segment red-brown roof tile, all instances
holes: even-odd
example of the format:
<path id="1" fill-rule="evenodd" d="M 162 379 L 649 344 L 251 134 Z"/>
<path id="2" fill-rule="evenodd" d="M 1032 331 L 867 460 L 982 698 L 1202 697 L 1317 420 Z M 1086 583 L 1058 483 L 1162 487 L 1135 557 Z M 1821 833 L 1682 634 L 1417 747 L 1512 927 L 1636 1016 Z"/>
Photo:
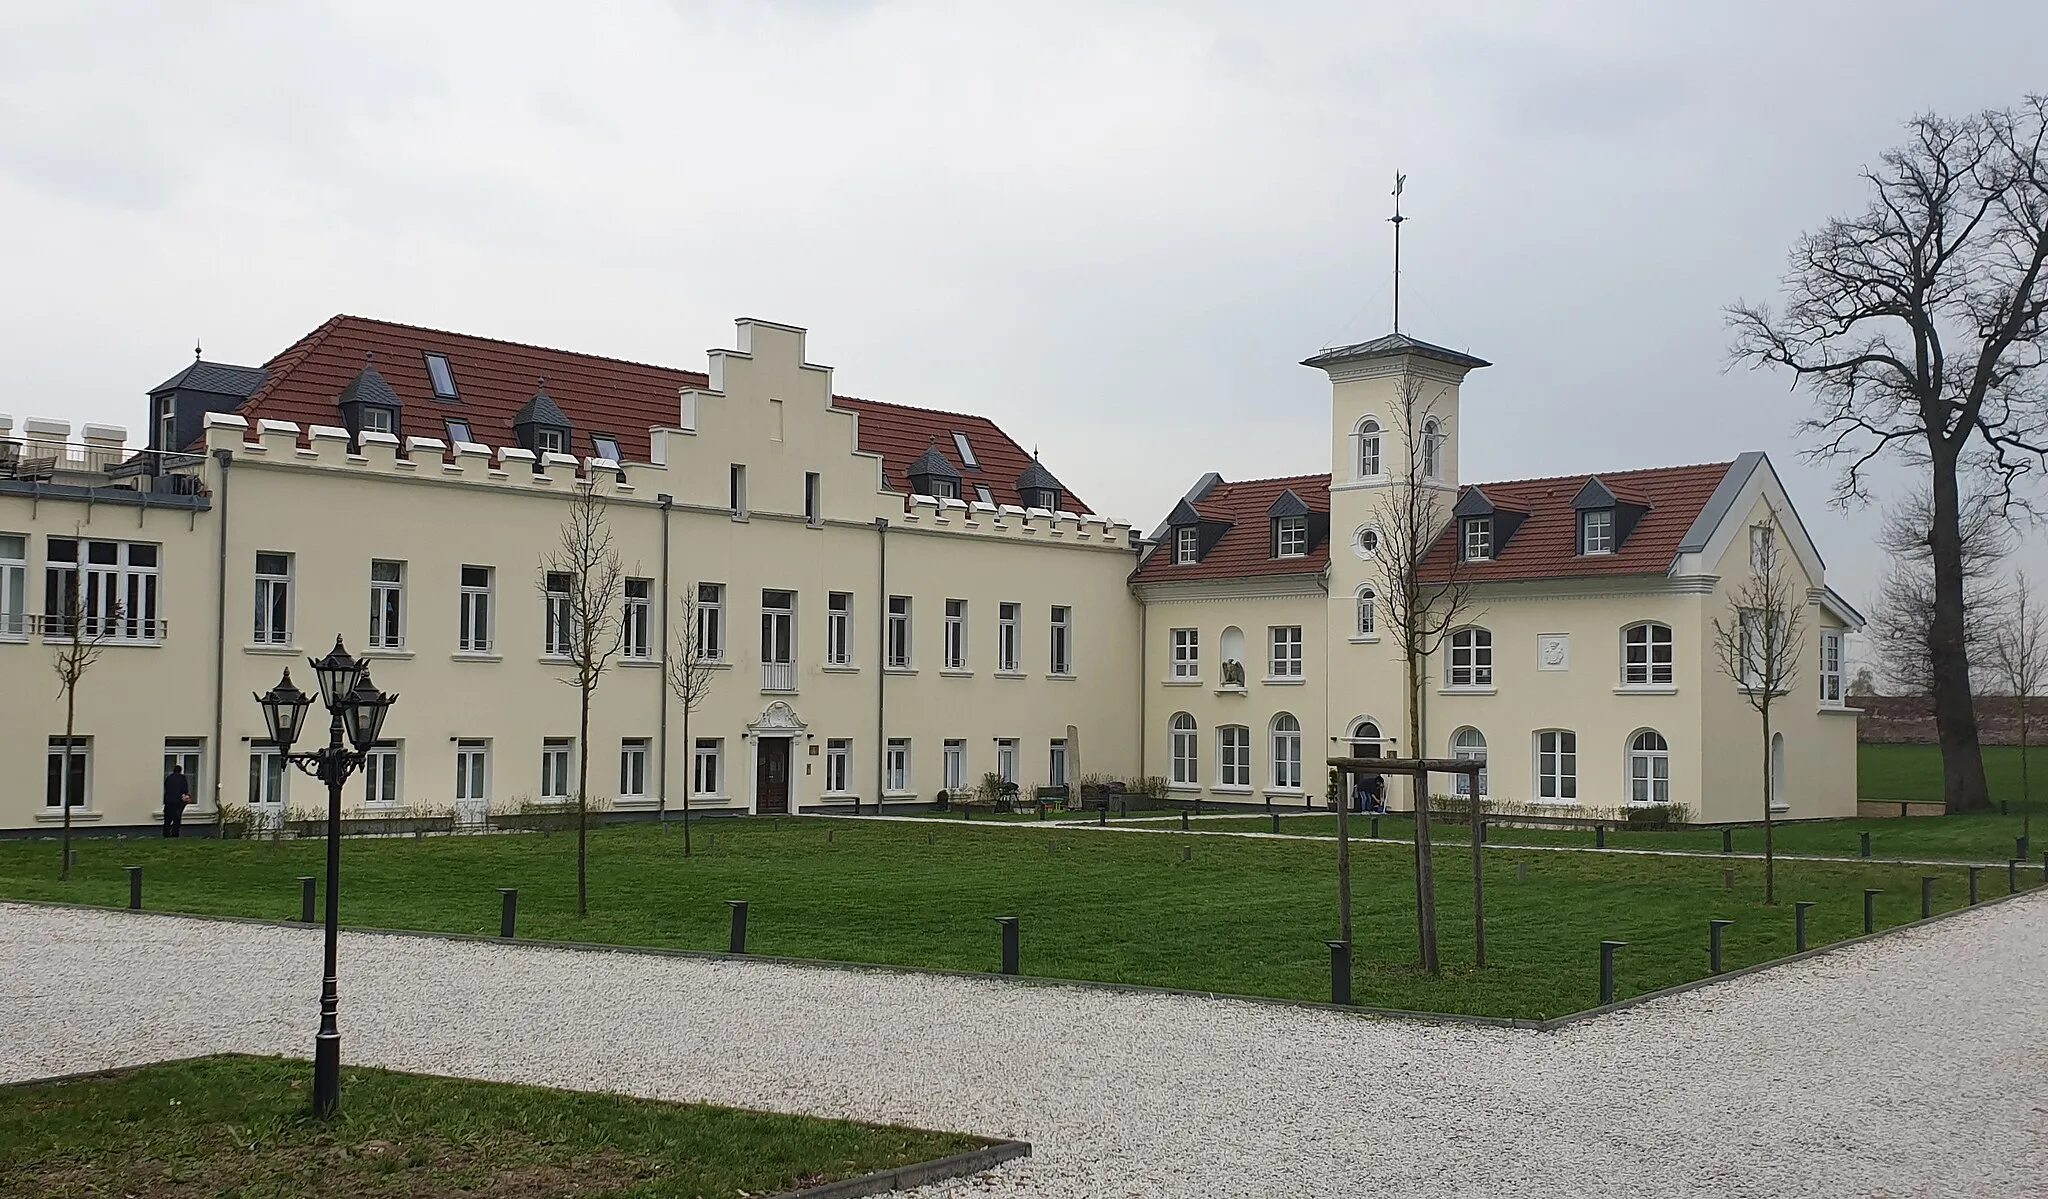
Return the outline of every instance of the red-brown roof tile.
<path id="1" fill-rule="evenodd" d="M 1133 575 L 1133 583 L 1163 583 L 1211 579 L 1322 574 L 1329 562 L 1330 539 L 1325 518 L 1323 533 L 1305 557 L 1273 558 L 1269 509 L 1289 489 L 1314 513 L 1328 515 L 1331 475 L 1323 474 L 1219 483 L 1206 495 L 1190 503 L 1205 520 L 1228 522 L 1232 526 L 1199 562 L 1176 566 L 1171 541 L 1151 553 Z"/>
<path id="2" fill-rule="evenodd" d="M 1668 572 L 1688 531 L 1733 464 L 1721 463 L 1476 484 L 1496 506 L 1529 514 L 1494 561 L 1456 563 L 1456 538 L 1447 535 L 1438 539 L 1424 565 L 1424 576 L 1434 581 L 1448 579 L 1455 565 L 1457 577 L 1479 582 Z M 1572 503 L 1589 478 L 1599 477 L 1619 499 L 1648 505 L 1648 509 L 1616 553 L 1589 557 L 1578 555 L 1576 515 Z"/>
<path id="3" fill-rule="evenodd" d="M 963 500 L 976 500 L 976 487 L 988 487 L 994 503 L 1023 506 L 1016 482 L 1029 468 L 1033 457 L 986 417 L 905 406 L 846 396 L 834 396 L 834 405 L 857 413 L 860 449 L 883 454 L 886 486 L 909 494 L 910 486 L 906 472 L 910 464 L 932 447 L 962 474 Z M 1063 509 L 1080 515 L 1092 512 L 1070 489 L 1063 491 Z M 962 459 L 952 434 L 964 434 L 980 467 L 971 467 Z"/>

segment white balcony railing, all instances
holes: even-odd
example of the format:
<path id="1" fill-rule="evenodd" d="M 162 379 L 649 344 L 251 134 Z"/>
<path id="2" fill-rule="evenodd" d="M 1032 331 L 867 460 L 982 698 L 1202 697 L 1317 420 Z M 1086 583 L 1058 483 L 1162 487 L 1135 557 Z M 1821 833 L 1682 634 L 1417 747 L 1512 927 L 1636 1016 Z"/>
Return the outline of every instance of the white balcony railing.
<path id="1" fill-rule="evenodd" d="M 167 638 L 169 621 L 164 618 L 114 616 L 108 617 L 88 614 L 80 618 L 80 640 L 87 643 L 130 644 L 159 644 Z M 39 636 L 50 644 L 71 641 L 72 633 L 70 622 L 66 617 L 46 614 L 0 614 L 0 636 L 13 637 Z"/>
<path id="2" fill-rule="evenodd" d="M 762 690 L 767 691 L 795 691 L 795 671 L 793 662 L 763 662 Z"/>

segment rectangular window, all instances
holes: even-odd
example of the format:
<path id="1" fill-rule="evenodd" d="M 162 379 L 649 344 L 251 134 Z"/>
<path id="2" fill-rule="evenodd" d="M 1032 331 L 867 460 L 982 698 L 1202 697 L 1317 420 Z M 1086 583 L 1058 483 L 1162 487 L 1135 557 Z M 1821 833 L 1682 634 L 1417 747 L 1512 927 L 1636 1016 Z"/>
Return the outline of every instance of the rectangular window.
<path id="1" fill-rule="evenodd" d="M 642 737 L 621 740 L 620 777 L 618 795 L 619 799 L 638 799 L 647 797 L 647 783 L 649 771 L 650 741 Z"/>
<path id="2" fill-rule="evenodd" d="M 980 465 L 965 434 L 955 431 L 952 435 L 963 466 L 969 469 L 979 469 Z"/>
<path id="3" fill-rule="evenodd" d="M 67 805 L 74 808 L 91 806 L 89 793 L 91 738 L 73 736 L 68 743 L 62 735 L 48 738 L 48 750 L 46 780 L 46 807 L 60 810 Z"/>
<path id="4" fill-rule="evenodd" d="M 723 796 L 723 740 L 719 738 L 701 738 L 696 740 L 693 752 L 692 777 L 693 794 L 704 796 Z"/>
<path id="5" fill-rule="evenodd" d="M 1739 647 L 1743 676 L 1741 686 L 1751 689 L 1763 688 L 1767 682 L 1774 687 L 1782 686 L 1789 671 L 1782 657 L 1786 648 L 1786 624 L 1782 614 L 1777 620 L 1767 622 L 1765 612 L 1753 609 L 1743 609 L 1738 612 Z"/>
<path id="6" fill-rule="evenodd" d="M 904 596 L 891 596 L 888 600 L 886 663 L 890 668 L 908 669 L 912 664 L 911 598 Z"/>
<path id="7" fill-rule="evenodd" d="M 761 658 L 763 669 L 762 689 L 774 691 L 790 691 L 795 689 L 794 654 L 794 620 L 795 592 L 781 590 L 763 590 L 761 601 Z"/>
<path id="8" fill-rule="evenodd" d="M 1218 745 L 1219 763 L 1218 786 L 1250 787 L 1251 781 L 1249 727 L 1225 725 L 1218 728 Z"/>
<path id="9" fill-rule="evenodd" d="M 1570 731 L 1548 730 L 1537 733 L 1537 797 L 1542 800 L 1573 801 L 1577 800 L 1576 735 Z"/>
<path id="10" fill-rule="evenodd" d="M 1464 556 L 1467 561 L 1486 561 L 1492 557 L 1491 517 L 1466 518 L 1463 525 L 1464 543 Z"/>
<path id="11" fill-rule="evenodd" d="M 1842 669 L 1842 636 L 1840 632 L 1825 630 L 1820 635 L 1820 687 L 1821 701 L 1826 704 L 1840 704 L 1843 700 Z"/>
<path id="12" fill-rule="evenodd" d="M 24 535 L 0 534 L 0 637 L 25 637 L 28 631 L 27 612 L 27 539 Z"/>
<path id="13" fill-rule="evenodd" d="M 1199 679 L 1199 632 L 1195 629 L 1174 629 L 1172 633 L 1172 676 L 1177 679 Z"/>
<path id="14" fill-rule="evenodd" d="M 204 760 L 204 740 L 199 738 L 167 738 L 164 743 L 163 773 L 167 778 L 176 767 L 185 775 L 187 792 L 196 803 L 204 802 L 205 792 L 202 787 L 202 772 Z"/>
<path id="15" fill-rule="evenodd" d="M 617 437 L 595 433 L 592 437 L 592 446 L 595 457 L 617 464 L 623 460 L 620 443 Z"/>
<path id="16" fill-rule="evenodd" d="M 852 752 L 852 739 L 828 739 L 826 746 L 824 791 L 829 794 L 845 794 L 851 792 Z"/>
<path id="17" fill-rule="evenodd" d="M 1013 783 L 1017 782 L 1017 759 L 1018 743 L 1016 739 L 997 739 L 997 773 L 1006 782 Z"/>
<path id="18" fill-rule="evenodd" d="M 729 505 L 732 516 L 736 519 L 745 519 L 747 515 L 746 466 L 733 463 L 730 467 L 729 484 Z"/>
<path id="19" fill-rule="evenodd" d="M 821 478 L 818 472 L 806 472 L 804 479 L 804 513 L 806 524 L 812 527 L 819 527 L 822 523 Z"/>
<path id="20" fill-rule="evenodd" d="M 943 649 L 944 667 L 949 670 L 965 670 L 967 661 L 966 600 L 948 599 L 945 603 L 945 615 L 943 635 Z"/>
<path id="21" fill-rule="evenodd" d="M 436 398 L 447 400 L 458 400 L 459 396 L 449 360 L 445 354 L 428 352 L 424 355 L 433 392 Z"/>
<path id="22" fill-rule="evenodd" d="M 535 447 L 537 452 L 543 455 L 550 453 L 565 453 L 567 449 L 564 430 L 554 428 L 540 428 L 535 431 Z"/>
<path id="23" fill-rule="evenodd" d="M 1451 639 L 1447 684 L 1452 687 L 1489 687 L 1493 685 L 1492 662 L 1493 649 L 1490 630 L 1467 628 L 1454 632 Z"/>
<path id="24" fill-rule="evenodd" d="M 1054 604 L 1050 610 L 1049 674 L 1058 675 L 1068 675 L 1072 673 L 1072 642 L 1071 607 Z"/>
<path id="25" fill-rule="evenodd" d="M 1067 785 L 1068 777 L 1067 741 L 1063 738 L 1050 740 L 1047 781 L 1048 786 L 1063 787 Z"/>
<path id="26" fill-rule="evenodd" d="M 371 564 L 369 646 L 374 649 L 401 650 L 404 644 L 404 564 L 396 561 L 373 560 Z"/>
<path id="27" fill-rule="evenodd" d="M 624 583 L 624 603 L 621 633 L 621 652 L 625 658 L 643 660 L 652 659 L 652 606 L 653 580 L 644 578 L 627 578 Z"/>
<path id="28" fill-rule="evenodd" d="M 910 784 L 910 764 L 911 744 L 908 739 L 889 739 L 886 744 L 884 771 L 884 785 L 886 791 L 894 793 L 908 792 Z"/>
<path id="29" fill-rule="evenodd" d="M 460 568 L 459 627 L 458 651 L 469 653 L 489 653 L 492 647 L 492 616 L 494 569 L 487 566 L 464 565 Z"/>
<path id="30" fill-rule="evenodd" d="M 932 496 L 939 499 L 948 499 L 957 498 L 957 484 L 950 479 L 931 477 L 927 479 L 927 485 Z"/>
<path id="31" fill-rule="evenodd" d="M 721 583 L 699 583 L 697 589 L 695 636 L 698 656 L 701 660 L 716 662 L 724 660 L 725 651 L 723 612 L 725 588 Z"/>
<path id="32" fill-rule="evenodd" d="M 381 407 L 363 407 L 361 411 L 360 423 L 361 431 L 368 432 L 395 433 L 394 413 L 389 409 Z"/>
<path id="33" fill-rule="evenodd" d="M 255 598 L 253 640 L 258 645 L 291 645 L 292 555 L 283 553 L 257 552 L 255 559 Z"/>
<path id="34" fill-rule="evenodd" d="M 1199 552 L 1199 529 L 1195 526 L 1185 526 L 1177 529 L 1175 533 L 1175 564 L 1192 564 L 1198 562 Z"/>
<path id="35" fill-rule="evenodd" d="M 1614 511 L 1610 509 L 1592 509 L 1581 514 L 1581 553 L 1588 555 L 1600 555 L 1614 552 Z"/>
<path id="36" fill-rule="evenodd" d="M 401 803 L 400 770 L 400 750 L 396 742 L 380 742 L 369 751 L 364 764 L 364 804 L 369 805 L 395 806 Z"/>
<path id="37" fill-rule="evenodd" d="M 975 485 L 975 492 L 978 502 L 991 507 L 995 506 L 994 498 L 990 489 L 984 485 Z"/>
<path id="38" fill-rule="evenodd" d="M 1303 636 L 1301 626 L 1280 626 L 1270 628 L 1270 652 L 1269 674 L 1277 678 L 1300 678 L 1303 673 Z"/>
<path id="39" fill-rule="evenodd" d="M 540 795 L 543 800 L 567 800 L 571 795 L 572 763 L 574 744 L 571 739 L 552 738 L 544 740 L 541 767 Z"/>
<path id="40" fill-rule="evenodd" d="M 1307 518 L 1303 516 L 1281 517 L 1276 523 L 1276 556 L 1284 558 L 1305 556 L 1308 550 Z"/>
<path id="41" fill-rule="evenodd" d="M 958 792 L 964 787 L 966 775 L 966 742 L 959 739 L 949 739 L 944 742 L 942 762 L 942 785 L 949 793 Z"/>
<path id="42" fill-rule="evenodd" d="M 457 742 L 455 795 L 458 802 L 468 804 L 487 803 L 489 798 L 488 784 L 489 780 L 488 760 L 490 743 L 486 740 L 461 740 Z"/>
<path id="43" fill-rule="evenodd" d="M 826 644 L 826 663 L 833 666 L 846 666 L 851 664 L 852 628 L 852 598 L 850 593 L 833 592 L 828 594 Z"/>
<path id="44" fill-rule="evenodd" d="M 1752 572 L 1759 574 L 1769 574 L 1774 570 L 1776 558 L 1775 549 L 1775 528 L 1770 524 L 1751 526 L 1750 531 L 1750 560 Z"/>
<path id="45" fill-rule="evenodd" d="M 1275 790 L 1300 790 L 1302 786 L 1302 740 L 1299 722 L 1290 715 L 1283 715 L 1274 722 L 1272 740 L 1272 777 Z"/>
<path id="46" fill-rule="evenodd" d="M 165 395 L 158 401 L 156 439 L 152 448 L 167 452 L 180 448 L 174 444 L 176 423 L 175 396 Z"/>
<path id="47" fill-rule="evenodd" d="M 564 572 L 550 572 L 545 575 L 545 632 L 544 655 L 552 657 L 572 657 L 576 651 L 572 597 L 574 581 L 573 576 Z"/>
<path id="48" fill-rule="evenodd" d="M 159 546 L 155 544 L 49 538 L 46 545 L 45 638 L 70 636 L 70 617 L 76 612 L 86 639 L 151 643 L 162 639 L 166 628 L 159 617 Z"/>
<path id="49" fill-rule="evenodd" d="M 997 671 L 1005 673 L 1016 673 L 1019 667 L 1020 621 L 1021 608 L 1018 603 L 999 603 Z"/>
<path id="50" fill-rule="evenodd" d="M 251 743 L 249 755 L 249 775 L 248 806 L 257 811 L 269 814 L 281 813 L 288 793 L 288 770 L 283 751 L 270 742 L 257 741 Z"/>
<path id="51" fill-rule="evenodd" d="M 475 443 L 468 420 L 444 420 L 444 429 L 451 446 L 461 443 Z"/>

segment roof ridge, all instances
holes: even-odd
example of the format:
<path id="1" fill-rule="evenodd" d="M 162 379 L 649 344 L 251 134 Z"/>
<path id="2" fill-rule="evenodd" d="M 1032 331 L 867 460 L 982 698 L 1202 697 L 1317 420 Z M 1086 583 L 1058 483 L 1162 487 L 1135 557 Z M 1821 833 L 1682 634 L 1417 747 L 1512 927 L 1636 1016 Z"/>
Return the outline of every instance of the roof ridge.
<path id="1" fill-rule="evenodd" d="M 1301 475 L 1275 476 L 1234 480 L 1223 480 L 1219 485 L 1223 487 L 1233 487 L 1257 484 L 1284 483 L 1317 480 L 1333 480 L 1333 475 L 1329 472 L 1321 472 Z"/>
<path id="2" fill-rule="evenodd" d="M 342 313 L 330 319 L 330 324 L 342 321 L 356 321 L 392 328 L 466 339 L 554 354 L 559 354 L 700 377 L 708 379 L 708 372 L 633 359 L 518 341 L 371 317 Z"/>
<path id="3" fill-rule="evenodd" d="M 992 425 L 996 424 L 994 418 L 984 415 L 953 410 L 941 409 L 848 395 L 835 394 L 830 397 L 835 404 L 844 401 L 886 408 L 985 422 Z"/>
<path id="4" fill-rule="evenodd" d="M 262 367 L 268 374 L 264 381 L 239 407 L 240 413 L 247 419 L 253 420 L 263 404 L 290 373 L 328 337 L 344 318 L 343 314 L 336 314 L 266 361 Z"/>
<path id="5" fill-rule="evenodd" d="M 1732 468 L 1736 462 L 1731 459 L 1723 461 L 1681 464 L 1657 467 L 1635 468 L 1619 471 L 1586 471 L 1566 474 L 1512 479 L 1496 479 L 1460 484 L 1464 487 L 1487 487 L 1558 482 L 1596 478 L 1602 479 L 1718 468 L 1724 470 Z"/>

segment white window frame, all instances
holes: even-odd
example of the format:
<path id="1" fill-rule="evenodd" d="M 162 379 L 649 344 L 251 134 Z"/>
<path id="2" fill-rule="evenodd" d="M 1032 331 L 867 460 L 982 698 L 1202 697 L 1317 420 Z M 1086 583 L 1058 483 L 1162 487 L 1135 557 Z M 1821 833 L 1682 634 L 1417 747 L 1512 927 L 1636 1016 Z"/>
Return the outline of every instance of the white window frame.
<path id="1" fill-rule="evenodd" d="M 28 635 L 28 536 L 24 534 L 0 534 L 0 639 L 25 640 Z"/>
<path id="2" fill-rule="evenodd" d="M 1199 726 L 1191 714 L 1183 712 L 1174 715 L 1170 720 L 1170 779 L 1175 786 L 1199 786 Z"/>
<path id="3" fill-rule="evenodd" d="M 846 667 L 852 664 L 853 595 L 849 592 L 829 592 L 827 602 L 826 665 L 837 667 Z"/>
<path id="4" fill-rule="evenodd" d="M 1064 787 L 1068 782 L 1068 744 L 1065 738 L 1054 738 L 1049 741 L 1048 760 L 1047 786 Z"/>
<path id="5" fill-rule="evenodd" d="M 1179 680 L 1198 680 L 1200 676 L 1200 638 L 1198 629 L 1190 628 L 1171 629 L 1170 636 L 1172 665 L 1171 670 L 1173 678 Z"/>
<path id="6" fill-rule="evenodd" d="M 885 744 L 884 769 L 884 794 L 902 795 L 909 794 L 911 785 L 912 744 L 909 738 L 888 738 Z"/>
<path id="7" fill-rule="evenodd" d="M 1656 621 L 1641 621 L 1623 628 L 1623 670 L 1621 684 L 1623 688 L 1668 688 L 1675 683 L 1675 636 L 1670 626 Z"/>
<path id="8" fill-rule="evenodd" d="M 293 645 L 293 625 L 295 560 L 292 554 L 279 551 L 257 551 L 255 558 L 256 567 L 254 575 L 255 601 L 252 640 L 256 645 Z M 265 558 L 282 559 L 283 571 L 263 570 Z"/>
<path id="9" fill-rule="evenodd" d="M 1282 679 L 1298 679 L 1303 677 L 1303 631 L 1301 626 L 1270 626 L 1269 631 L 1269 678 Z"/>
<path id="10" fill-rule="evenodd" d="M 538 454 L 555 453 L 567 453 L 566 435 L 561 429 L 543 427 L 535 429 L 535 449 Z"/>
<path id="11" fill-rule="evenodd" d="M 742 521 L 747 519 L 748 515 L 746 476 L 746 465 L 734 463 L 730 465 L 729 476 L 729 506 L 732 519 Z"/>
<path id="12" fill-rule="evenodd" d="M 885 651 L 887 669 L 908 670 L 913 669 L 914 651 L 912 618 L 913 606 L 911 597 L 899 595 L 888 596 L 887 633 Z"/>
<path id="13" fill-rule="evenodd" d="M 831 738 L 826 741 L 825 762 L 824 793 L 828 795 L 842 795 L 851 794 L 853 741 L 849 738 Z"/>
<path id="14" fill-rule="evenodd" d="M 395 435 L 397 429 L 396 415 L 390 408 L 379 405 L 366 405 L 360 409 L 360 432 L 377 432 Z"/>
<path id="15" fill-rule="evenodd" d="M 564 802 L 574 797 L 573 789 L 575 741 L 569 738 L 547 738 L 543 741 L 539 795 L 542 802 Z"/>
<path id="16" fill-rule="evenodd" d="M 1443 472 L 1442 455 L 1444 440 L 1441 423 L 1433 416 L 1424 420 L 1420 442 L 1420 472 L 1423 479 L 1434 481 L 1441 479 Z"/>
<path id="17" fill-rule="evenodd" d="M 1290 713 L 1282 712 L 1275 716 L 1271 728 L 1271 785 L 1275 790 L 1298 791 L 1303 788 L 1302 733 L 1300 721 Z"/>
<path id="18" fill-rule="evenodd" d="M 370 588 L 369 648 L 377 650 L 402 651 L 405 645 L 405 562 L 373 559 L 371 563 Z M 381 578 L 380 574 L 391 576 Z"/>
<path id="19" fill-rule="evenodd" d="M 282 814 L 288 808 L 291 770 L 285 759 L 285 751 L 271 741 L 251 741 L 248 758 L 250 771 L 248 805 L 252 811 L 274 816 Z"/>
<path id="20" fill-rule="evenodd" d="M 387 808 L 403 806 L 402 753 L 397 741 L 377 742 L 367 754 L 363 770 L 363 802 L 365 807 Z"/>
<path id="21" fill-rule="evenodd" d="M 1175 531 L 1175 553 L 1174 564 L 1179 565 L 1193 564 L 1199 561 L 1199 528 L 1195 526 L 1180 526 Z"/>
<path id="22" fill-rule="evenodd" d="M 1446 675 L 1446 688 L 1482 690 L 1493 687 L 1493 642 L 1490 630 L 1477 626 L 1467 626 L 1454 631 L 1450 639 Z"/>
<path id="23" fill-rule="evenodd" d="M 761 591 L 761 659 L 763 675 L 762 689 L 768 691 L 791 691 L 796 689 L 795 664 L 797 656 L 796 591 L 771 588 Z"/>
<path id="24" fill-rule="evenodd" d="M 1275 556 L 1279 558 L 1291 558 L 1306 557 L 1308 549 L 1307 517 L 1298 515 L 1278 518 L 1276 522 L 1275 539 Z"/>
<path id="25" fill-rule="evenodd" d="M 964 671 L 968 667 L 967 600 L 951 598 L 944 601 L 943 658 L 943 668 L 950 671 Z"/>
<path id="26" fill-rule="evenodd" d="M 624 592 L 621 631 L 621 653 L 624 658 L 639 661 L 647 661 L 653 659 L 653 597 L 654 579 L 627 577 L 623 584 Z"/>
<path id="27" fill-rule="evenodd" d="M 1614 550 L 1614 536 L 1616 531 L 1615 510 L 1611 508 L 1587 509 L 1580 513 L 1580 535 L 1582 555 L 1595 556 L 1611 554 Z"/>
<path id="28" fill-rule="evenodd" d="M 48 737 L 47 741 L 44 810 L 62 812 L 66 806 L 75 811 L 92 811 L 93 767 L 93 736 L 73 735 L 68 743 L 70 762 L 78 765 L 78 794 L 72 794 L 73 771 L 69 770 L 66 760 L 67 742 L 62 735 Z M 58 794 L 52 795 L 50 772 L 55 772 Z"/>
<path id="29" fill-rule="evenodd" d="M 1049 617 L 1049 674 L 1056 676 L 1068 676 L 1073 673 L 1072 650 L 1072 607 L 1065 605 L 1051 605 Z"/>
<path id="30" fill-rule="evenodd" d="M 692 795 L 698 797 L 725 798 L 726 773 L 724 769 L 724 738 L 695 738 L 691 753 L 691 773 Z"/>
<path id="31" fill-rule="evenodd" d="M 544 634 L 543 657 L 570 659 L 576 654 L 576 637 L 573 598 L 576 581 L 569 572 L 549 571 L 544 575 Z"/>
<path id="32" fill-rule="evenodd" d="M 1384 476 L 1383 431 L 1376 417 L 1370 415 L 1362 417 L 1355 431 L 1356 451 L 1354 458 L 1355 478 L 1362 480 L 1376 479 Z"/>
<path id="33" fill-rule="evenodd" d="M 965 739 L 948 739 L 943 742 L 942 763 L 942 786 L 950 794 L 957 793 L 965 787 L 967 751 Z"/>
<path id="34" fill-rule="evenodd" d="M 804 513 L 806 525 L 814 528 L 821 527 L 823 523 L 821 477 L 820 472 L 806 472 L 804 478 Z"/>
<path id="35" fill-rule="evenodd" d="M 1646 728 L 1630 734 L 1627 744 L 1627 760 L 1625 780 L 1627 802 L 1634 804 L 1665 804 L 1670 802 L 1670 769 L 1668 740 L 1655 730 Z M 1656 738 L 1655 748 L 1644 747 L 1639 744 L 1645 738 Z"/>
<path id="36" fill-rule="evenodd" d="M 1018 757 L 1019 742 L 1014 738 L 997 738 L 996 742 L 997 774 L 1007 783 L 1017 783 Z"/>
<path id="37" fill-rule="evenodd" d="M 1535 798 L 1537 802 L 1578 804 L 1578 755 L 1575 731 L 1560 729 L 1538 730 L 1534 736 L 1535 760 Z"/>
<path id="38" fill-rule="evenodd" d="M 184 768 L 189 793 L 197 804 L 204 803 L 203 772 L 206 761 L 204 738 L 170 737 L 164 740 L 164 755 L 163 776 L 167 778 L 174 763 Z"/>
<path id="39" fill-rule="evenodd" d="M 68 596 L 77 595 L 88 636 L 113 643 L 154 644 L 162 642 L 166 626 L 161 616 L 160 570 L 163 550 L 161 544 L 78 537 L 46 538 L 45 619 L 43 631 L 46 642 L 68 637 Z M 71 546 L 71 561 L 53 559 L 52 552 L 59 545 Z"/>
<path id="40" fill-rule="evenodd" d="M 1750 567 L 1754 574 L 1769 574 L 1774 567 L 1777 553 L 1775 525 L 1760 523 L 1749 527 Z"/>
<path id="41" fill-rule="evenodd" d="M 620 780 L 617 798 L 621 800 L 638 800 L 648 798 L 647 785 L 650 773 L 651 740 L 647 738 L 622 738 L 620 745 Z"/>
<path id="42" fill-rule="evenodd" d="M 1217 787 L 1248 789 L 1251 785 L 1251 743 L 1249 726 L 1226 724 L 1217 728 Z"/>
<path id="43" fill-rule="evenodd" d="M 1019 673 L 1021 605 L 1014 602 L 1001 602 L 998 609 L 998 673 Z"/>
<path id="44" fill-rule="evenodd" d="M 491 742 L 486 739 L 459 739 L 457 743 L 455 796 L 458 803 L 489 803 L 491 782 L 490 759 Z"/>
<path id="45" fill-rule="evenodd" d="M 707 662 L 725 662 L 725 629 L 724 614 L 726 589 L 723 583 L 701 582 L 697 584 L 696 619 L 695 633 L 699 658 Z"/>
<path id="46" fill-rule="evenodd" d="M 495 568 L 465 563 L 459 568 L 460 596 L 458 631 L 458 653 L 487 654 L 492 651 Z M 472 581 L 470 572 L 483 571 L 481 585 Z"/>
<path id="47" fill-rule="evenodd" d="M 1454 731 L 1451 743 L 1451 756 L 1457 760 L 1485 760 L 1487 756 L 1487 745 L 1483 732 L 1473 727 L 1467 726 Z M 1455 793 L 1460 797 L 1470 798 L 1474 776 L 1458 775 L 1455 780 Z M 1488 772 L 1483 769 L 1477 777 L 1478 793 L 1482 800 L 1489 795 Z"/>
<path id="48" fill-rule="evenodd" d="M 1463 557 L 1466 561 L 1475 562 L 1491 561 L 1493 556 L 1492 520 L 1490 516 L 1463 517 L 1462 530 Z"/>
<path id="49" fill-rule="evenodd" d="M 1354 596 L 1355 605 L 1353 641 L 1377 641 L 1377 591 L 1369 584 L 1359 586 Z"/>
<path id="50" fill-rule="evenodd" d="M 1823 705 L 1838 707 L 1844 704 L 1843 682 L 1842 635 L 1840 631 L 1823 629 L 1819 637 L 1819 652 L 1820 656 L 1819 677 L 1820 699 Z"/>

